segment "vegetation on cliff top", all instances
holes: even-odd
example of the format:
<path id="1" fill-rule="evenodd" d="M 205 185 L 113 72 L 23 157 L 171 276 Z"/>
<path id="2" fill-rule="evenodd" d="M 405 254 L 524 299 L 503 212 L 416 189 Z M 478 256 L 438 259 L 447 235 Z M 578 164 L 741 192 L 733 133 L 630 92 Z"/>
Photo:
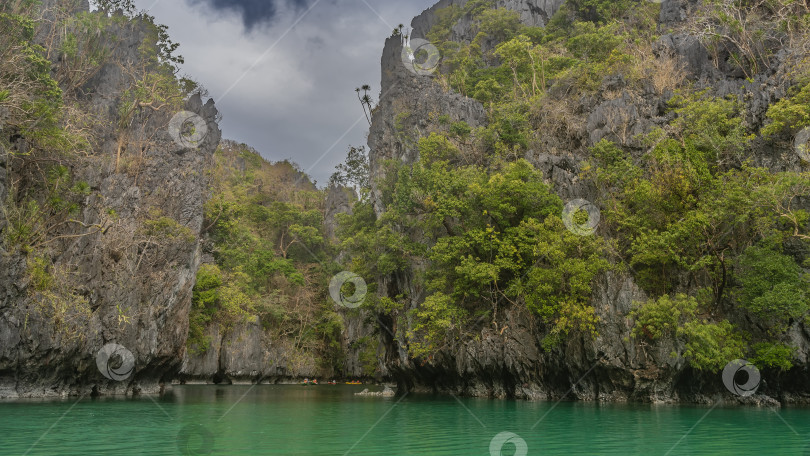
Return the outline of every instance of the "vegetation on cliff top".
<path id="1" fill-rule="evenodd" d="M 414 164 L 387 163 L 385 180 L 377 184 L 386 211 L 377 218 L 368 201 L 357 202 L 353 216 L 344 216 L 343 246 L 352 252 L 352 269 L 368 278 L 383 278 L 410 270 L 413 290 L 424 290 L 425 301 L 410 311 L 411 295 L 390 296 L 371 300 L 368 306 L 393 317 L 413 356 L 422 361 L 479 333 L 485 324 L 502 333 L 501 311 L 506 305 L 533 312 L 544 327 L 548 350 L 572 337 L 593 337 L 599 321 L 590 303 L 595 278 L 608 269 L 631 274 L 650 299 L 633 310 L 634 335 L 641 344 L 665 338 L 678 339 L 679 353 L 697 369 L 717 370 L 732 359 L 747 356 L 765 366 L 789 368 L 793 354 L 785 330 L 810 315 L 809 215 L 801 200 L 810 190 L 810 173 L 791 171 L 775 172 L 755 165 L 756 150 L 765 144 L 787 154 L 795 153 L 784 138 L 810 124 L 806 106 L 809 71 L 803 56 L 787 55 L 789 96 L 769 107 L 765 126 L 749 123 L 743 97 L 720 97 L 687 81 L 681 62 L 654 53 L 659 5 L 650 2 L 569 0 L 544 28 L 524 27 L 515 12 L 495 8 L 493 1 L 475 0 L 437 11 L 438 20 L 427 36 L 443 52 L 442 70 L 434 76 L 446 88 L 478 99 L 487 108 L 488 125 L 474 129 L 448 122 L 448 113 L 436 113 L 427 134 L 401 131 L 404 144 L 418 148 L 420 159 Z M 747 79 L 777 64 L 773 43 L 795 50 L 808 42 L 808 11 L 795 1 L 733 2 L 705 1 L 684 27 L 701 39 L 718 62 Z M 598 197 L 603 219 L 596 236 L 577 236 L 562 226 L 562 203 L 544 177 L 524 158 L 540 151 L 559 155 L 573 153 L 582 159 L 582 175 Z M 576 111 L 576 99 L 641 100 L 651 92 L 667 101 L 665 123 L 634 134 L 628 109 L 607 113 L 613 130 L 591 149 L 579 137 L 588 116 Z M 452 42 L 452 26 L 463 16 L 472 22 L 472 42 Z M 608 88 L 611 78 L 620 81 L 619 89 Z M 397 125 L 411 114 L 401 113 Z"/>
<path id="2" fill-rule="evenodd" d="M 133 133 L 153 112 L 175 110 L 198 88 L 191 81 L 177 76 L 177 44 L 170 40 L 165 28 L 144 13 L 136 13 L 131 0 L 100 0 L 92 2 L 99 11 L 82 11 L 83 2 L 76 0 L 49 2 L 18 0 L 0 4 L 0 125 L 0 144 L 4 168 L 2 248 L 10 257 L 23 256 L 33 285 L 27 289 L 36 312 L 66 340 L 84 337 L 81 331 L 90 315 L 88 293 L 71 260 L 62 255 L 68 245 L 83 237 L 120 236 L 117 210 L 107 205 L 97 186 L 92 188 L 80 171 L 89 167 L 103 169 L 114 160 L 116 170 L 137 179 L 149 144 Z M 195 235 L 156 207 L 145 207 L 137 222 L 139 226 L 135 233 L 127 233 L 128 247 L 120 243 L 115 247 L 145 268 L 143 246 L 156 244 L 167 247 L 174 243 L 194 243 Z M 91 102 L 88 87 L 104 67 L 118 65 L 129 88 L 116 103 L 119 118 L 111 120 Z M 120 60 L 119 37 L 143 36 L 135 58 L 125 61 Z M 116 156 L 106 154 L 105 139 L 112 132 L 118 144 Z M 119 322 L 124 324 L 137 309 L 119 309 Z M 111 123 L 117 125 L 114 132 L 109 131 Z"/>

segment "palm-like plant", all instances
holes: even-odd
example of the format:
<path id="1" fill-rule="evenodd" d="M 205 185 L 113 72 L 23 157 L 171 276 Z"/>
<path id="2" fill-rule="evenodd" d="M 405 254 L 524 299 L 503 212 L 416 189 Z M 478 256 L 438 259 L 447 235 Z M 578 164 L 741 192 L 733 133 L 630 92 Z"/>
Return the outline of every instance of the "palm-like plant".
<path id="1" fill-rule="evenodd" d="M 371 98 L 367 93 L 371 90 L 371 86 L 367 84 L 363 84 L 360 88 L 356 88 L 355 90 L 362 107 L 365 115 L 370 126 L 371 126 L 370 114 L 372 109 L 373 100 Z M 364 94 L 361 97 L 360 92 L 362 90 Z"/>

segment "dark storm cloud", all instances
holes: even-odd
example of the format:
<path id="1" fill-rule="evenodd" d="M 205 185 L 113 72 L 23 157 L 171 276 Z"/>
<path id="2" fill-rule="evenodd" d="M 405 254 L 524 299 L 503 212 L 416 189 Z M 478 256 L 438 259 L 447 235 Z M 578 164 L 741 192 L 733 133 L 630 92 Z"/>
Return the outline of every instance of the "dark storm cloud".
<path id="1" fill-rule="evenodd" d="M 270 23 L 275 17 L 279 7 L 283 5 L 295 8 L 304 8 L 308 6 L 310 0 L 194 0 L 195 3 L 200 3 L 205 4 L 217 11 L 231 11 L 239 14 L 245 27 L 249 30 L 258 25 L 264 23 Z"/>

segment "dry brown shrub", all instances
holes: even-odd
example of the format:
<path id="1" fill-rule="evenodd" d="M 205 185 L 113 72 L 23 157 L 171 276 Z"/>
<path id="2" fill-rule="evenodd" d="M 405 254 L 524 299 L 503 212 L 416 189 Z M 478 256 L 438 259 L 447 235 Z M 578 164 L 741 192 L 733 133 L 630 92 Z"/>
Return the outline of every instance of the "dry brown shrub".
<path id="1" fill-rule="evenodd" d="M 548 95 L 532 106 L 530 112 L 530 121 L 534 129 L 538 134 L 536 146 L 540 149 L 556 155 L 570 153 L 572 148 L 576 148 L 587 120 L 580 114 L 575 111 L 575 105 L 566 99 L 556 99 Z"/>
<path id="2" fill-rule="evenodd" d="M 657 59 L 651 61 L 647 61 L 650 66 L 650 77 L 656 91 L 659 95 L 668 90 L 673 90 L 679 87 L 683 83 L 686 78 L 686 72 L 684 69 L 684 64 L 680 59 L 670 56 L 662 56 Z"/>

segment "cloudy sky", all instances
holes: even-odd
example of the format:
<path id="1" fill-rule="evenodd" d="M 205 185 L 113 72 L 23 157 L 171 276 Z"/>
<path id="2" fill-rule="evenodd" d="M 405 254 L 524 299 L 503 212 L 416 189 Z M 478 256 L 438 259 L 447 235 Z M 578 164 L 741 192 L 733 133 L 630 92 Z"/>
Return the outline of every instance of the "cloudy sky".
<path id="1" fill-rule="evenodd" d="M 380 87 L 380 58 L 384 41 L 399 23 L 410 25 L 410 20 L 437 0 L 134 0 L 137 7 L 156 17 L 157 22 L 168 25 L 171 38 L 182 45 L 178 52 L 186 58 L 182 70 L 207 88 L 223 116 L 223 137 L 250 144 L 271 161 L 290 159 L 296 162 L 322 186 L 326 184 L 336 164 L 342 161 L 349 145 L 365 145 L 368 125 L 353 88 L 366 83 L 372 86 L 372 94 L 376 101 Z"/>

